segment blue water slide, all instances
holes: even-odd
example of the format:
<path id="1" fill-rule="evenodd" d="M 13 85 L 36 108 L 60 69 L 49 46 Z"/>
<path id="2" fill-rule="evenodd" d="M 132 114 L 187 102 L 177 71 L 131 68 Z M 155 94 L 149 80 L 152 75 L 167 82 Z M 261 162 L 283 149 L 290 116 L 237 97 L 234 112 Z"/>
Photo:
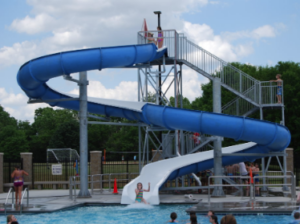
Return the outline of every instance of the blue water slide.
<path id="1" fill-rule="evenodd" d="M 145 123 L 154 126 L 162 127 L 172 130 L 182 130 L 230 138 L 237 140 L 242 140 L 258 143 L 238 153 L 261 153 L 278 152 L 283 150 L 289 145 L 291 137 L 288 128 L 275 123 L 246 118 L 206 112 L 196 111 L 160 106 L 146 103 L 138 110 L 134 110 L 129 108 L 116 105 L 113 106 L 101 103 L 93 102 L 88 102 L 88 111 L 92 113 L 115 117 L 120 117 Z M 41 57 L 30 61 L 21 66 L 17 76 L 17 80 L 20 86 L 29 98 L 45 100 L 61 99 L 70 97 L 70 95 L 58 92 L 50 88 L 46 83 L 49 79 L 64 75 L 69 75 L 77 72 L 116 67 L 128 67 L 138 64 L 150 62 L 163 56 L 167 50 L 158 50 L 154 44 L 146 44 L 144 45 L 135 45 L 114 47 L 98 48 L 64 52 Z M 179 176 L 211 168 L 213 167 L 213 158 L 203 161 L 190 164 L 175 170 L 169 175 L 168 179 L 173 179 Z M 243 161 L 250 161 L 260 157 L 238 156 L 227 156 L 223 158 L 223 164 L 225 165 Z M 52 106 L 56 106 L 68 109 L 79 110 L 79 101 L 63 101 L 48 103 Z"/>

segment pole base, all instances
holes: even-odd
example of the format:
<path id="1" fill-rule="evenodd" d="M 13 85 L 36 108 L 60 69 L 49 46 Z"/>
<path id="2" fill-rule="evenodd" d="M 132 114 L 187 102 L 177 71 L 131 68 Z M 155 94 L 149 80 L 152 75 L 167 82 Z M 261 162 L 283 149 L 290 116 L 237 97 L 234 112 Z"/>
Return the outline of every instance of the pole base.
<path id="1" fill-rule="evenodd" d="M 285 186 L 283 186 L 282 189 L 284 191 L 290 191 L 289 187 Z"/>
<path id="2" fill-rule="evenodd" d="M 265 186 L 261 188 L 260 191 L 263 192 L 268 192 L 267 186 L 266 188 Z"/>
<path id="3" fill-rule="evenodd" d="M 84 192 L 80 190 L 77 196 L 77 198 L 91 198 L 92 197 L 89 191 L 88 190 Z"/>
<path id="4" fill-rule="evenodd" d="M 226 197 L 226 196 L 222 188 L 223 187 L 215 187 L 211 196 L 212 197 Z"/>

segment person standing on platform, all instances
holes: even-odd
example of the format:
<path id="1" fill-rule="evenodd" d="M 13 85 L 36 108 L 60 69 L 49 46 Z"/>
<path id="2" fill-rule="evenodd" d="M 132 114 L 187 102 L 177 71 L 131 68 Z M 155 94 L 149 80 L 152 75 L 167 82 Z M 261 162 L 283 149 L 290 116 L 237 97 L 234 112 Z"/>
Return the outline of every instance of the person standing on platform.
<path id="1" fill-rule="evenodd" d="M 29 174 L 23 170 L 21 170 L 19 166 L 16 166 L 15 169 L 11 175 L 11 178 L 13 178 L 14 182 L 13 181 L 15 192 L 16 205 L 17 203 L 18 205 L 18 198 L 19 200 L 19 204 L 21 204 L 21 199 L 22 193 L 24 182 L 24 180 L 23 175 L 24 175 L 28 176 Z"/>
<path id="2" fill-rule="evenodd" d="M 277 98 L 278 102 L 276 103 L 281 104 L 282 102 L 282 84 L 283 80 L 281 78 L 281 74 L 277 74 L 276 76 L 276 80 L 270 80 L 270 82 L 277 82 Z"/>
<path id="3" fill-rule="evenodd" d="M 239 164 L 240 176 L 245 177 L 249 176 L 248 175 L 248 172 L 246 166 L 244 162 L 240 162 Z M 248 179 L 243 178 L 240 180 L 246 184 L 248 183 Z"/>
<path id="4" fill-rule="evenodd" d="M 164 42 L 162 29 L 159 25 L 157 28 L 158 32 L 157 45 L 158 49 L 163 47 L 163 40 Z"/>

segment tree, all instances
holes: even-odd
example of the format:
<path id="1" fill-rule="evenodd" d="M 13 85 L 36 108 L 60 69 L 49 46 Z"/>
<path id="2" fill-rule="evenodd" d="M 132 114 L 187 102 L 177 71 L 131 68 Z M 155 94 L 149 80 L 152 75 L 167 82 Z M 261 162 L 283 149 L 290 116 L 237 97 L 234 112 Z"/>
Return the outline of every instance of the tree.
<path id="1" fill-rule="evenodd" d="M 35 111 L 35 114 L 33 126 L 39 135 L 40 134 L 47 134 L 52 135 L 61 124 L 68 121 L 72 120 L 76 120 L 77 115 L 78 113 L 74 111 L 65 109 L 59 109 L 55 110 L 52 108 L 46 107 L 48 108 L 40 108 Z"/>
<path id="2" fill-rule="evenodd" d="M 11 159 L 15 158 L 19 158 L 21 152 L 27 152 L 29 148 L 28 147 L 28 142 L 26 138 L 25 132 L 21 130 L 19 130 L 15 127 L 11 125 L 10 125 L 1 129 L 0 134 L 0 151 L 4 153 L 5 158 L 11 158 Z"/>
<path id="3" fill-rule="evenodd" d="M 15 118 L 11 117 L 10 118 L 9 112 L 8 114 L 5 110 L 4 112 L 4 108 L 0 105 L 0 130 L 6 126 L 10 125 L 15 126 L 17 126 L 17 120 Z"/>
<path id="4" fill-rule="evenodd" d="M 49 142 L 49 148 L 70 148 L 74 149 L 79 150 L 79 124 L 78 122 L 74 120 L 70 120 L 63 123 L 56 129 Z"/>

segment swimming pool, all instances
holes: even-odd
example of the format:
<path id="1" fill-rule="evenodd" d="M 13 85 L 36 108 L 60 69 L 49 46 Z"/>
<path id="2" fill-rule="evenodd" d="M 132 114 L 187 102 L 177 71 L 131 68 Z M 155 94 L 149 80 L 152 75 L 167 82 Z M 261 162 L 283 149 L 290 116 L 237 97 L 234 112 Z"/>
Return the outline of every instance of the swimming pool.
<path id="1" fill-rule="evenodd" d="M 20 224 L 30 223 L 31 224 L 48 224 L 53 223 L 60 224 L 72 223 L 72 224 L 95 223 L 128 223 L 132 224 L 141 223 L 165 223 L 169 220 L 170 212 L 177 212 L 179 223 L 187 223 L 189 218 L 185 211 L 188 208 L 192 205 L 161 205 L 159 206 L 145 206 L 141 208 L 134 206 L 126 207 L 128 206 L 92 206 L 80 207 L 75 209 L 51 213 L 36 214 L 28 215 L 16 215 L 17 218 Z M 251 224 L 255 223 L 264 224 L 278 224 L 287 223 L 293 219 L 292 216 L 284 215 L 265 215 L 261 216 L 251 215 L 241 215 L 236 217 L 238 224 Z M 197 215 L 199 224 L 209 224 L 208 218 L 203 215 Z M 0 223 L 5 223 L 5 216 L 0 216 Z M 218 216 L 219 220 L 223 215 Z"/>

